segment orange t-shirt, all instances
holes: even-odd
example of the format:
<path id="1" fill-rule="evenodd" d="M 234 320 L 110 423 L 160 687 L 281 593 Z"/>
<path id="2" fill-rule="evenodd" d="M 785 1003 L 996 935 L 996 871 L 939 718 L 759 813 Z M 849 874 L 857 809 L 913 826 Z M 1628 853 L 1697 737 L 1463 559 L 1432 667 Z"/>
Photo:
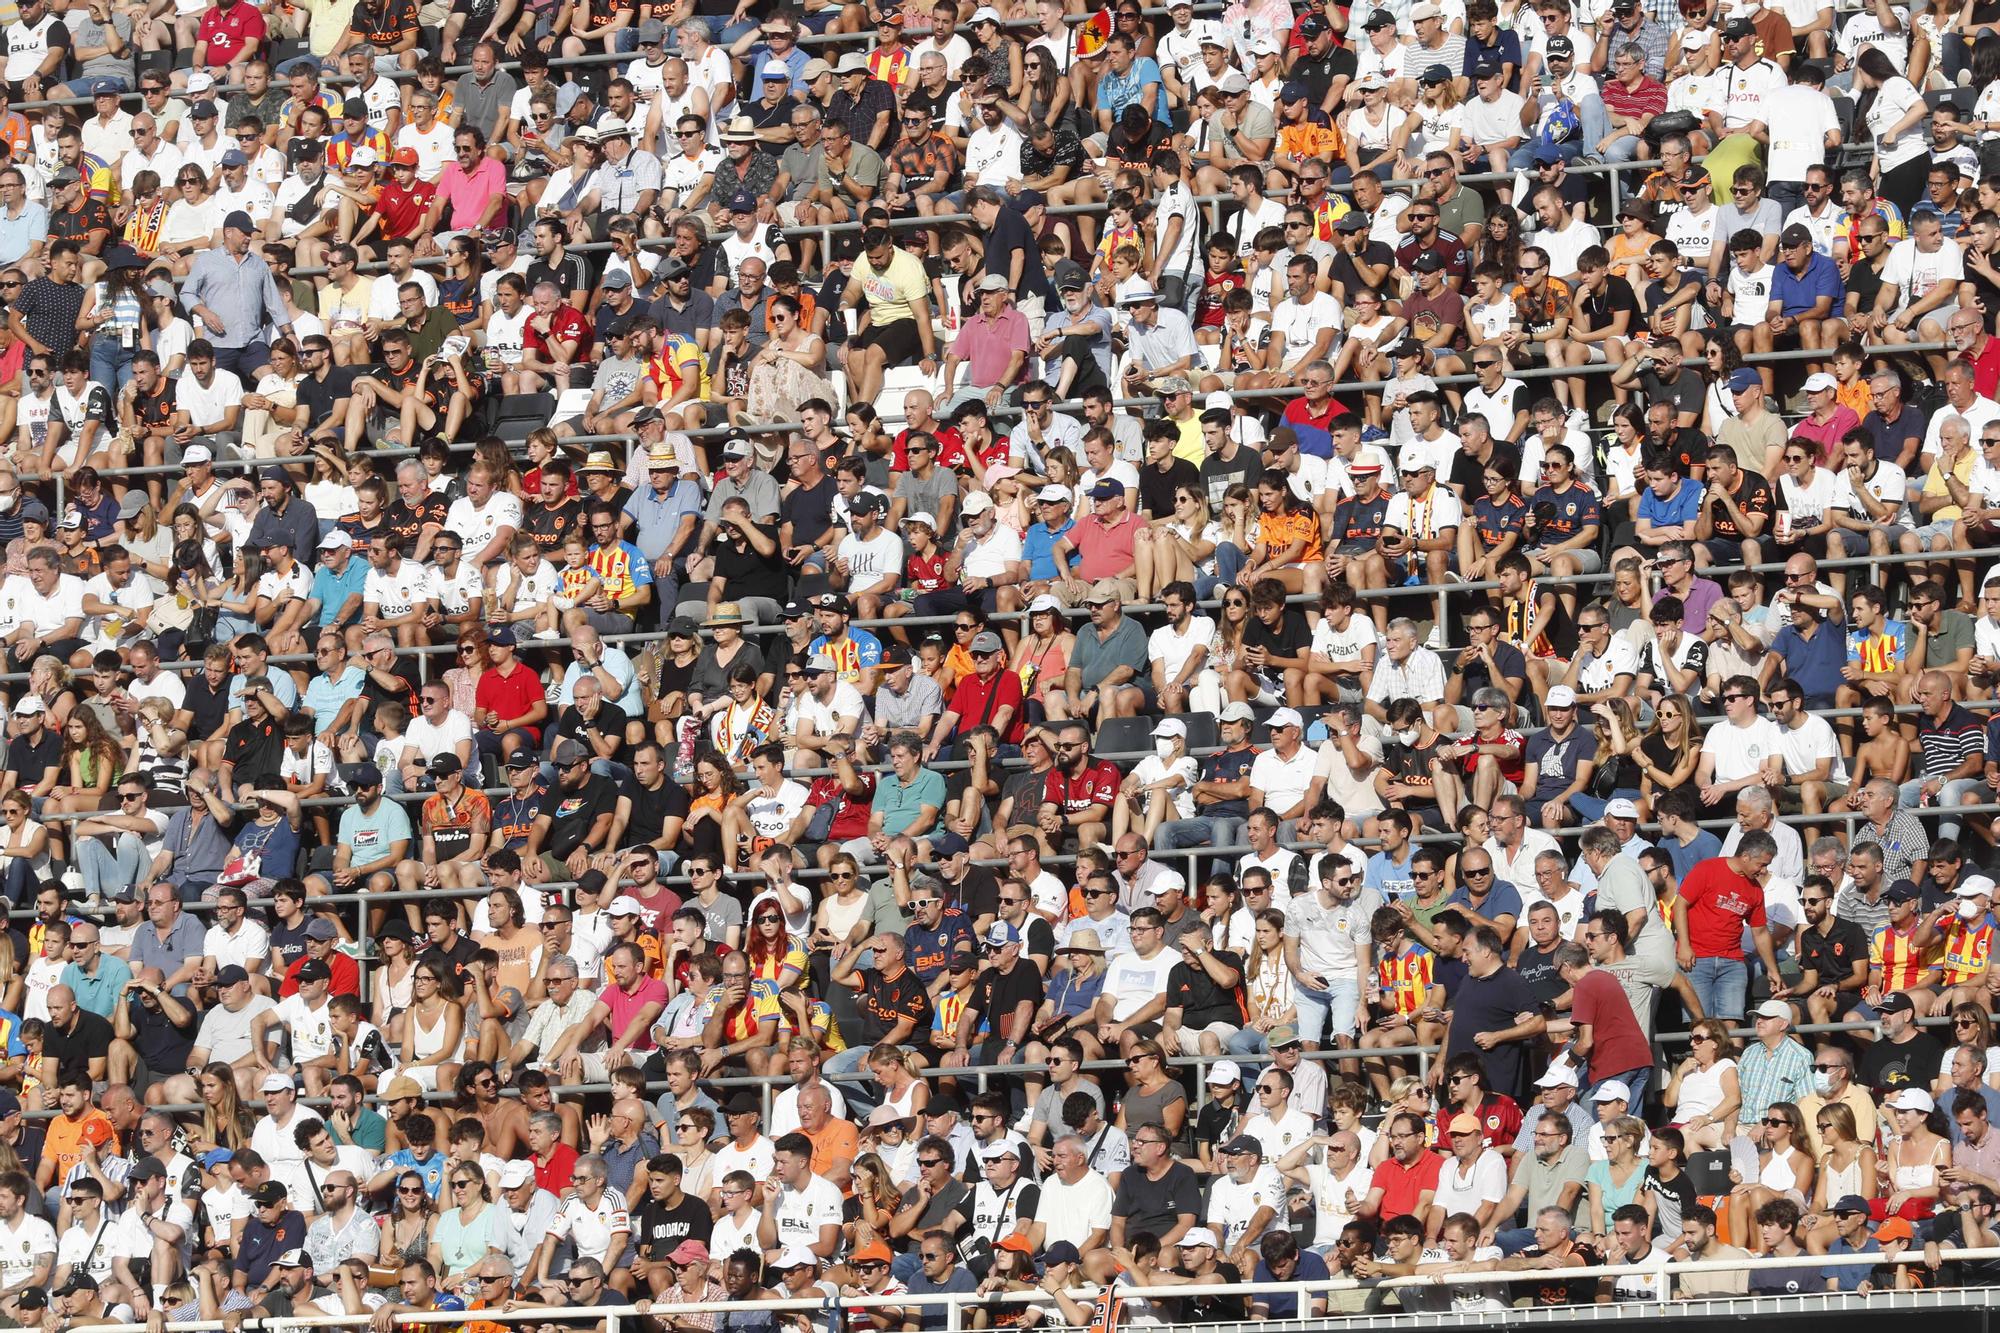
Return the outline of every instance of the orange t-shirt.
<path id="1" fill-rule="evenodd" d="M 54 1181 L 59 1185 L 84 1157 L 83 1147 L 86 1141 L 101 1146 L 112 1144 L 116 1137 L 112 1122 L 101 1112 L 91 1109 L 74 1121 L 65 1115 L 58 1115 L 48 1123 L 43 1150 L 55 1163 Z"/>
<path id="2" fill-rule="evenodd" d="M 852 1122 L 840 1119 L 830 1119 L 817 1133 L 807 1135 L 814 1144 L 811 1165 L 814 1173 L 831 1178 L 833 1164 L 844 1159 L 851 1164 L 858 1154 L 858 1131 Z"/>
<path id="3" fill-rule="evenodd" d="M 1323 558 L 1319 517 L 1311 511 L 1300 512 L 1258 513 L 1257 518 L 1260 562 L 1268 562 L 1296 542 L 1305 541 L 1304 551 L 1294 563 L 1305 564 L 1316 562 Z"/>

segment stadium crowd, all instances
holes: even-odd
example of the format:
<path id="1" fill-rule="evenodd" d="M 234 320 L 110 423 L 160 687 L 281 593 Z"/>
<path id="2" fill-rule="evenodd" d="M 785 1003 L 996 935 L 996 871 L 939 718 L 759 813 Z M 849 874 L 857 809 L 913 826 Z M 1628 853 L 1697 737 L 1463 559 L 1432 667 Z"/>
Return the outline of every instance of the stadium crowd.
<path id="1" fill-rule="evenodd" d="M 709 0 L 0 0 L 0 621 L 8 728 L 0 781 L 0 889 L 20 914 L 0 959 L 0 1319 L 20 1327 L 365 1314 L 385 1333 L 417 1313 L 535 1309 L 569 1330 L 628 1300 L 661 1333 L 944 1329 L 951 1292 L 971 1327 L 1185 1322 L 1983 1284 L 2000 1272 L 1959 1252 L 2000 1245 L 2000 1044 L 1994 1037 L 2000 655 L 2000 17 L 1988 3 L 1485 0 L 1116 4 Z M 1333 1279 L 1309 1297 L 1235 1286 Z"/>

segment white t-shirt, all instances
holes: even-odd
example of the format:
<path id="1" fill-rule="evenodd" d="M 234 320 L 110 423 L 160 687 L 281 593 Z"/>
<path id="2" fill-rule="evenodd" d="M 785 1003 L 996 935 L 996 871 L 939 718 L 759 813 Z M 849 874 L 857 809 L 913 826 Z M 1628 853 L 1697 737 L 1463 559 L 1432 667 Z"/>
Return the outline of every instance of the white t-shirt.
<path id="1" fill-rule="evenodd" d="M 1725 722 L 1711 728 L 1704 739 L 1702 752 L 1713 759 L 1713 781 L 1723 784 L 1756 773 L 1766 758 L 1783 751 L 1782 738 L 1775 723 L 1760 717 L 1744 728 Z"/>
<path id="2" fill-rule="evenodd" d="M 317 1010 L 310 1008 L 297 992 L 277 1003 L 277 1016 L 290 1034 L 292 1061 L 296 1065 L 331 1054 L 334 1047 L 330 1002 L 323 1002 Z"/>
<path id="3" fill-rule="evenodd" d="M 904 563 L 904 546 L 901 538 L 893 532 L 879 528 L 874 536 L 864 539 L 851 532 L 836 545 L 835 557 L 849 562 L 848 586 L 855 589 L 869 588 L 887 576 L 901 576 Z"/>
<path id="4" fill-rule="evenodd" d="M 253 961 L 260 967 L 268 962 L 270 951 L 269 933 L 264 926 L 247 916 L 233 937 L 218 924 L 209 927 L 204 937 L 203 954 L 215 959 L 218 969 L 232 964 L 249 968 Z"/>
<path id="5" fill-rule="evenodd" d="M 397 617 L 407 614 L 416 606 L 428 600 L 430 595 L 429 569 L 417 562 L 405 559 L 391 572 L 372 567 L 364 580 L 363 602 L 375 604 L 380 615 L 387 617 Z"/>
<path id="6" fill-rule="evenodd" d="M 1913 303 L 1925 297 L 1940 283 L 1957 284 L 1964 276 L 1962 253 L 1956 241 L 1944 237 L 1935 253 L 1923 254 L 1914 239 L 1899 241 L 1892 249 L 1882 272 L 1882 283 L 1898 288 L 1898 311 L 1905 310 Z"/>
<path id="7" fill-rule="evenodd" d="M 1254 1244 L 1262 1235 L 1245 1235 L 1258 1211 L 1268 1207 L 1274 1210 L 1274 1215 L 1285 1207 L 1286 1189 L 1273 1163 L 1266 1161 L 1248 1183 L 1240 1183 L 1229 1175 L 1218 1175 L 1211 1186 L 1206 1220 L 1222 1241 L 1224 1250 L 1233 1250 L 1246 1241 Z"/>
<path id="8" fill-rule="evenodd" d="M 421 131 L 411 122 L 398 129 L 395 144 L 396 149 L 409 148 L 415 151 L 418 161 L 416 171 L 418 179 L 428 183 L 436 183 L 445 165 L 453 159 L 454 128 L 441 120 L 436 120 L 429 132 Z"/>
<path id="9" fill-rule="evenodd" d="M 1343 322 L 1340 304 L 1329 293 L 1315 292 L 1307 302 L 1299 303 L 1289 298 L 1277 304 L 1271 313 L 1272 336 L 1282 344 L 1281 363 L 1290 368 L 1311 351 L 1321 332 L 1329 328 L 1338 332 Z"/>
<path id="10" fill-rule="evenodd" d="M 1317 754 L 1302 744 L 1289 760 L 1280 757 L 1274 748 L 1261 751 L 1253 762 L 1249 777 L 1251 789 L 1263 793 L 1263 804 L 1279 812 L 1289 811 L 1304 799 L 1310 787 L 1317 765 Z"/>
<path id="11" fill-rule="evenodd" d="M 606 1186 L 595 1208 L 587 1205 L 574 1195 L 563 1202 L 551 1224 L 550 1233 L 556 1237 L 571 1239 L 576 1256 L 601 1259 L 607 1252 L 611 1236 L 620 1232 L 630 1233 L 631 1225 L 624 1197 L 620 1191 Z"/>
<path id="12" fill-rule="evenodd" d="M 793 1246 L 810 1247 L 820 1242 L 822 1225 L 839 1226 L 843 1220 L 843 1204 L 840 1190 L 822 1176 L 813 1175 L 803 1190 L 780 1189 L 774 1215 L 779 1247 Z"/>
<path id="13" fill-rule="evenodd" d="M 1161 626 L 1148 637 L 1148 661 L 1162 663 L 1163 678 L 1170 683 L 1177 678 L 1195 649 L 1205 648 L 1214 640 L 1215 623 L 1207 616 L 1193 615 L 1184 633 L 1178 633 L 1170 626 Z"/>
<path id="14" fill-rule="evenodd" d="M 462 497 L 453 503 L 448 511 L 445 528 L 463 539 L 463 563 L 470 565 L 503 529 L 519 532 L 523 519 L 521 500 L 507 492 L 497 492 L 489 496 L 485 506 L 475 506 L 469 497 Z"/>
<path id="15" fill-rule="evenodd" d="M 1176 950 L 1163 948 L 1150 959 L 1143 959 L 1134 951 L 1108 957 L 1106 965 L 1107 975 L 1103 993 L 1114 997 L 1113 1022 L 1121 1021 L 1156 997 L 1165 994 L 1169 973 L 1181 957 Z"/>

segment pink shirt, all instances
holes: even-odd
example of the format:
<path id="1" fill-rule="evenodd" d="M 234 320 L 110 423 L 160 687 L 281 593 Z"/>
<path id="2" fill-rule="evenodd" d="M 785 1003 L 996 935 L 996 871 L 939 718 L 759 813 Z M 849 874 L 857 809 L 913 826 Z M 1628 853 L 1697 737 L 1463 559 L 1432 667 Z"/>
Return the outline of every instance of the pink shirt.
<path id="1" fill-rule="evenodd" d="M 668 998 L 665 985 L 660 979 L 648 977 L 629 995 L 614 984 L 605 986 L 597 998 L 608 1007 L 610 1015 L 608 1026 L 610 1039 L 615 1042 L 627 1029 L 636 1013 L 647 1004 L 654 1003 L 664 1006 Z M 635 1054 L 650 1052 L 657 1048 L 650 1026 L 627 1049 Z"/>
<path id="2" fill-rule="evenodd" d="M 486 209 L 494 197 L 505 192 L 505 168 L 495 159 L 482 155 L 479 165 L 468 176 L 456 161 L 447 162 L 437 182 L 437 196 L 448 204 L 443 217 L 448 230 L 465 230 L 481 226 Z"/>
<path id="3" fill-rule="evenodd" d="M 983 389 L 1001 384 L 1013 352 L 1025 354 L 1029 346 L 1028 328 L 1024 315 L 1011 307 L 995 320 L 977 314 L 968 319 L 951 345 L 950 353 L 964 363 L 964 384 Z"/>
<path id="4" fill-rule="evenodd" d="M 1104 578 L 1128 576 L 1134 565 L 1135 534 L 1139 525 L 1135 516 L 1129 514 L 1118 523 L 1108 527 L 1092 515 L 1077 522 L 1065 536 L 1079 555 L 1078 577 L 1088 583 Z"/>

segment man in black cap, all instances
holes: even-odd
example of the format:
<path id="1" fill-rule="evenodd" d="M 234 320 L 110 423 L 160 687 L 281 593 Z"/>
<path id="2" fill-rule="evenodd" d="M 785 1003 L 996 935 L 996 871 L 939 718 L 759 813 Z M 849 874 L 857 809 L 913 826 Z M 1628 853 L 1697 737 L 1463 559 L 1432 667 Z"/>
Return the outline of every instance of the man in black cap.
<path id="1" fill-rule="evenodd" d="M 524 852 L 524 861 L 539 856 L 550 880 L 572 880 L 591 867 L 593 858 L 606 854 L 617 794 L 615 782 L 592 771 L 590 752 L 572 738 L 557 742 L 551 756 L 557 775 L 554 807 L 540 812 L 529 834 Z"/>
<path id="2" fill-rule="evenodd" d="M 1356 76 L 1358 65 L 1356 51 L 1336 41 L 1331 25 L 1323 14 L 1307 13 L 1296 28 L 1297 38 L 1305 43 L 1305 50 L 1293 60 L 1288 73 L 1289 80 L 1303 83 L 1308 93 L 1309 105 L 1331 116 L 1340 111 L 1348 85 Z M 1360 25 L 1365 32 L 1385 26 L 1379 20 L 1387 18 L 1386 27 L 1393 32 L 1396 26 L 1393 15 L 1382 9 L 1374 9 Z"/>
<path id="3" fill-rule="evenodd" d="M 216 348 L 217 362 L 247 384 L 255 384 L 269 364 L 269 346 L 262 333 L 267 325 L 287 334 L 292 326 L 282 295 L 263 257 L 251 251 L 250 240 L 260 232 L 246 211 L 229 212 L 222 225 L 223 246 L 204 250 L 193 262 L 180 296 L 192 320 Z M 298 551 L 302 561 L 311 559 L 309 546 Z"/>
<path id="4" fill-rule="evenodd" d="M 307 1230 L 302 1214 L 289 1206 L 288 1193 L 284 1185 L 274 1180 L 268 1180 L 256 1187 L 251 1196 L 253 1211 L 241 1234 L 232 1266 L 232 1286 L 256 1301 L 269 1289 L 272 1272 L 280 1256 L 303 1246 Z"/>
<path id="5" fill-rule="evenodd" d="M 295 560 L 310 567 L 319 538 L 319 521 L 313 506 L 294 492 L 292 480 L 283 467 L 269 466 L 259 472 L 259 487 L 263 504 L 253 521 L 247 545 L 248 549 L 262 550 L 282 541 L 289 544 Z"/>
<path id="6" fill-rule="evenodd" d="M 1434 258 L 1446 284 L 1455 292 L 1462 292 L 1470 272 L 1468 251 L 1458 237 L 1441 226 L 1441 211 L 1434 195 L 1426 193 L 1411 203 L 1402 214 L 1406 238 L 1396 250 L 1394 277 L 1399 280 L 1405 276 L 1419 274 L 1426 270 L 1416 262 L 1425 255 Z"/>

